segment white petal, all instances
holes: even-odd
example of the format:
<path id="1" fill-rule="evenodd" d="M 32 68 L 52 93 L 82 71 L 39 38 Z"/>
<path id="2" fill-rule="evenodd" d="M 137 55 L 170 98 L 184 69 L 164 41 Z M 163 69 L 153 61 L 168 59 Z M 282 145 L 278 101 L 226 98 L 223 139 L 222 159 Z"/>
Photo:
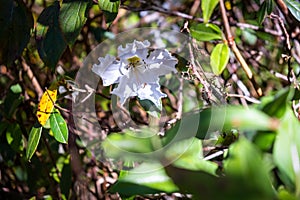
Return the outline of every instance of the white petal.
<path id="1" fill-rule="evenodd" d="M 175 67 L 175 66 L 177 63 L 178 62 L 176 58 L 172 56 L 171 55 L 167 50 L 157 49 L 153 51 L 152 51 L 149 56 L 145 61 L 148 65 L 149 67 L 149 71 L 151 70 L 153 74 L 155 74 L 158 76 L 169 74 L 169 73 L 174 72 L 176 73 L 177 71 Z"/>
<path id="2" fill-rule="evenodd" d="M 132 53 L 135 54 L 135 52 L 139 49 L 148 49 L 149 45 L 150 47 L 150 42 L 148 40 L 142 41 L 144 42 L 134 40 L 134 42 L 132 43 L 127 43 L 124 49 L 122 46 L 119 46 L 118 49 L 118 55 L 120 56 L 124 54 Z"/>
<path id="3" fill-rule="evenodd" d="M 107 54 L 105 58 L 101 57 L 98 59 L 100 63 L 98 65 L 96 64 L 93 65 L 92 70 L 95 73 L 101 77 L 103 81 L 103 85 L 106 86 L 113 84 L 118 82 L 119 77 L 123 76 L 122 72 L 121 71 L 124 66 L 121 62 L 117 61 L 114 56 L 108 55 Z"/>
<path id="4" fill-rule="evenodd" d="M 137 85 L 137 81 L 133 78 L 130 77 L 126 75 L 125 75 L 120 78 L 120 81 L 118 85 L 111 93 L 116 95 L 120 97 L 120 101 L 121 105 L 124 105 L 125 101 L 129 98 L 135 96 L 137 96 L 137 91 L 139 86 Z"/>
<path id="5" fill-rule="evenodd" d="M 162 107 L 161 102 L 161 98 L 166 97 L 166 94 L 162 93 L 160 89 L 160 86 L 158 82 L 154 83 L 147 84 L 142 87 L 141 86 L 137 92 L 137 97 L 138 95 L 139 99 L 143 100 L 147 99 L 153 102 L 156 106 L 158 108 L 161 110 Z"/>

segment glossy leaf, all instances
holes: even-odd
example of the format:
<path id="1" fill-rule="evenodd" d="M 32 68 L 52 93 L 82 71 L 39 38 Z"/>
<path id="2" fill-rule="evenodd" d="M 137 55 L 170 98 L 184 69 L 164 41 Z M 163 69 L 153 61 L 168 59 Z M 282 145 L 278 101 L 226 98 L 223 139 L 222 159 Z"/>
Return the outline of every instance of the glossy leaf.
<path id="1" fill-rule="evenodd" d="M 33 18 L 31 13 L 27 9 L 25 5 L 22 0 L 8 0 L 4 1 L 1 1 L 0 6 L 0 42 L 1 46 L 0 51 L 0 61 L 10 66 L 16 58 L 22 54 L 23 50 L 26 46 L 30 38 L 30 32 L 33 27 Z"/>
<path id="2" fill-rule="evenodd" d="M 58 1 L 55 1 L 52 5 L 44 9 L 38 19 L 38 23 L 36 29 L 37 33 L 36 36 L 38 51 L 41 58 L 46 65 L 51 68 L 54 69 L 57 63 L 67 46 L 67 44 L 60 29 L 59 22 L 59 11 L 60 9 Z"/>
<path id="3" fill-rule="evenodd" d="M 38 106 L 38 110 L 36 115 L 40 124 L 43 126 L 45 125 L 54 107 L 54 103 L 56 102 L 57 94 L 57 90 L 46 90 L 43 94 L 40 101 Z"/>
<path id="4" fill-rule="evenodd" d="M 216 75 L 220 75 L 226 67 L 226 66 L 228 63 L 230 52 L 230 50 L 227 44 L 223 44 L 217 44 L 212 51 L 210 58 L 210 64 L 212 68 L 213 73 Z"/>
<path id="5" fill-rule="evenodd" d="M 293 0 L 285 0 L 285 2 L 289 10 L 295 18 L 299 21 L 300 21 L 300 5 L 299 1 Z"/>
<path id="6" fill-rule="evenodd" d="M 203 19 L 205 23 L 207 23 L 211 16 L 215 8 L 219 1 L 217 0 L 203 0 L 201 4 L 201 6 L 203 14 Z"/>
<path id="7" fill-rule="evenodd" d="M 190 29 L 192 37 L 198 40 L 199 41 L 205 41 L 218 40 L 222 39 L 222 31 L 215 25 L 209 24 L 205 24 L 201 23 L 203 24 L 198 24 L 193 26 L 192 25 Z"/>
<path id="8" fill-rule="evenodd" d="M 99 0 L 98 3 L 99 6 L 102 11 L 103 11 L 106 18 L 106 22 L 109 23 L 111 23 L 116 17 L 117 16 L 120 4 L 120 1 L 118 0 Z"/>
<path id="9" fill-rule="evenodd" d="M 50 116 L 50 124 L 51 130 L 55 139 L 59 142 L 63 143 L 67 143 L 68 141 L 68 130 L 67 125 L 64 119 L 61 115 L 57 109 L 55 109 L 53 113 Z"/>
<path id="10" fill-rule="evenodd" d="M 31 130 L 29 135 L 27 147 L 26 153 L 26 157 L 29 161 L 30 160 L 37 148 L 39 143 L 42 132 L 42 127 L 40 126 L 33 126 Z"/>
<path id="11" fill-rule="evenodd" d="M 273 152 L 273 156 L 275 164 L 283 175 L 288 177 L 288 180 L 282 180 L 288 184 L 290 180 L 295 186 L 297 191 L 300 192 L 300 173 L 298 165 L 299 165 L 300 151 L 300 134 L 299 136 L 300 124 L 296 118 L 290 108 L 288 108 L 285 114 L 282 118 L 278 131 L 274 145 Z"/>
<path id="12" fill-rule="evenodd" d="M 71 45 L 74 43 L 87 19 L 86 15 L 89 2 L 90 1 L 72 1 L 66 2 L 64 1 L 60 10 L 59 20 L 61 29 L 68 44 Z"/>
<path id="13" fill-rule="evenodd" d="M 117 192 L 122 196 L 128 197 L 134 195 L 139 195 L 152 194 L 162 192 L 170 193 L 178 190 L 177 186 L 171 180 L 166 173 L 162 165 L 158 163 L 153 162 L 151 163 L 143 163 L 137 167 L 132 170 L 128 171 L 128 174 L 123 176 L 119 178 L 118 182 L 111 187 L 109 191 L 114 193 Z"/>

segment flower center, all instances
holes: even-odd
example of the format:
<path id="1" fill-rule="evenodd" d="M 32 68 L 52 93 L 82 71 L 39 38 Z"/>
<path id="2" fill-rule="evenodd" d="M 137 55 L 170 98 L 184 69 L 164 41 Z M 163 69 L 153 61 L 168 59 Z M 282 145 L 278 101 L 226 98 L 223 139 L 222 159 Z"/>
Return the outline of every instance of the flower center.
<path id="1" fill-rule="evenodd" d="M 140 64 L 141 59 L 137 56 L 135 56 L 137 55 L 133 56 L 129 58 L 127 58 L 128 63 L 129 61 L 128 67 L 136 67 L 140 65 L 141 63 Z"/>

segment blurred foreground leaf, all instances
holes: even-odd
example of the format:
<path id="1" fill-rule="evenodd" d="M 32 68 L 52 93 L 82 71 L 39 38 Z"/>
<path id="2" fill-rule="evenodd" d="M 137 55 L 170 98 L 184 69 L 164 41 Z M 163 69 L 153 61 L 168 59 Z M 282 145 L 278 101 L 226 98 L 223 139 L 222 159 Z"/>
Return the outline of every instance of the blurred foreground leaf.
<path id="1" fill-rule="evenodd" d="M 178 190 L 177 186 L 171 180 L 166 173 L 163 166 L 161 164 L 153 162 L 154 163 L 144 163 L 137 167 L 132 170 L 128 171 L 128 174 L 120 177 L 116 184 L 110 188 L 110 192 L 116 193 L 117 192 L 122 196 L 127 197 L 140 194 L 141 195 L 159 193 L 163 192 L 168 193 L 174 192 Z"/>

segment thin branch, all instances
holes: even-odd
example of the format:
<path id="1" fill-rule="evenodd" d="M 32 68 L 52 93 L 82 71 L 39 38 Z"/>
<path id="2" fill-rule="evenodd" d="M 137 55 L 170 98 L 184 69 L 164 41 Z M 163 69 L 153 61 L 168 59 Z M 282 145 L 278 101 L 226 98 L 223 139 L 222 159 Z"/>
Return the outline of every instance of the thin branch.
<path id="1" fill-rule="evenodd" d="M 248 101 L 256 104 L 260 104 L 261 102 L 258 100 L 252 97 L 244 96 L 246 95 L 234 94 L 227 94 L 228 97 L 234 97 L 246 99 Z"/>
<path id="2" fill-rule="evenodd" d="M 26 62 L 24 58 L 22 58 L 21 64 L 22 62 L 23 69 L 27 74 L 27 75 L 31 81 L 34 88 L 37 93 L 40 99 L 43 94 L 43 90 L 40 85 L 33 73 L 30 67 Z"/>
<path id="3" fill-rule="evenodd" d="M 220 0 L 220 6 L 221 14 L 225 30 L 225 33 L 227 41 L 237 60 L 240 64 L 245 72 L 247 76 L 254 86 L 258 95 L 261 96 L 262 96 L 262 92 L 261 88 L 257 85 L 252 72 L 242 55 L 237 47 L 230 29 L 230 27 L 227 16 L 225 7 L 224 2 L 223 0 Z"/>

